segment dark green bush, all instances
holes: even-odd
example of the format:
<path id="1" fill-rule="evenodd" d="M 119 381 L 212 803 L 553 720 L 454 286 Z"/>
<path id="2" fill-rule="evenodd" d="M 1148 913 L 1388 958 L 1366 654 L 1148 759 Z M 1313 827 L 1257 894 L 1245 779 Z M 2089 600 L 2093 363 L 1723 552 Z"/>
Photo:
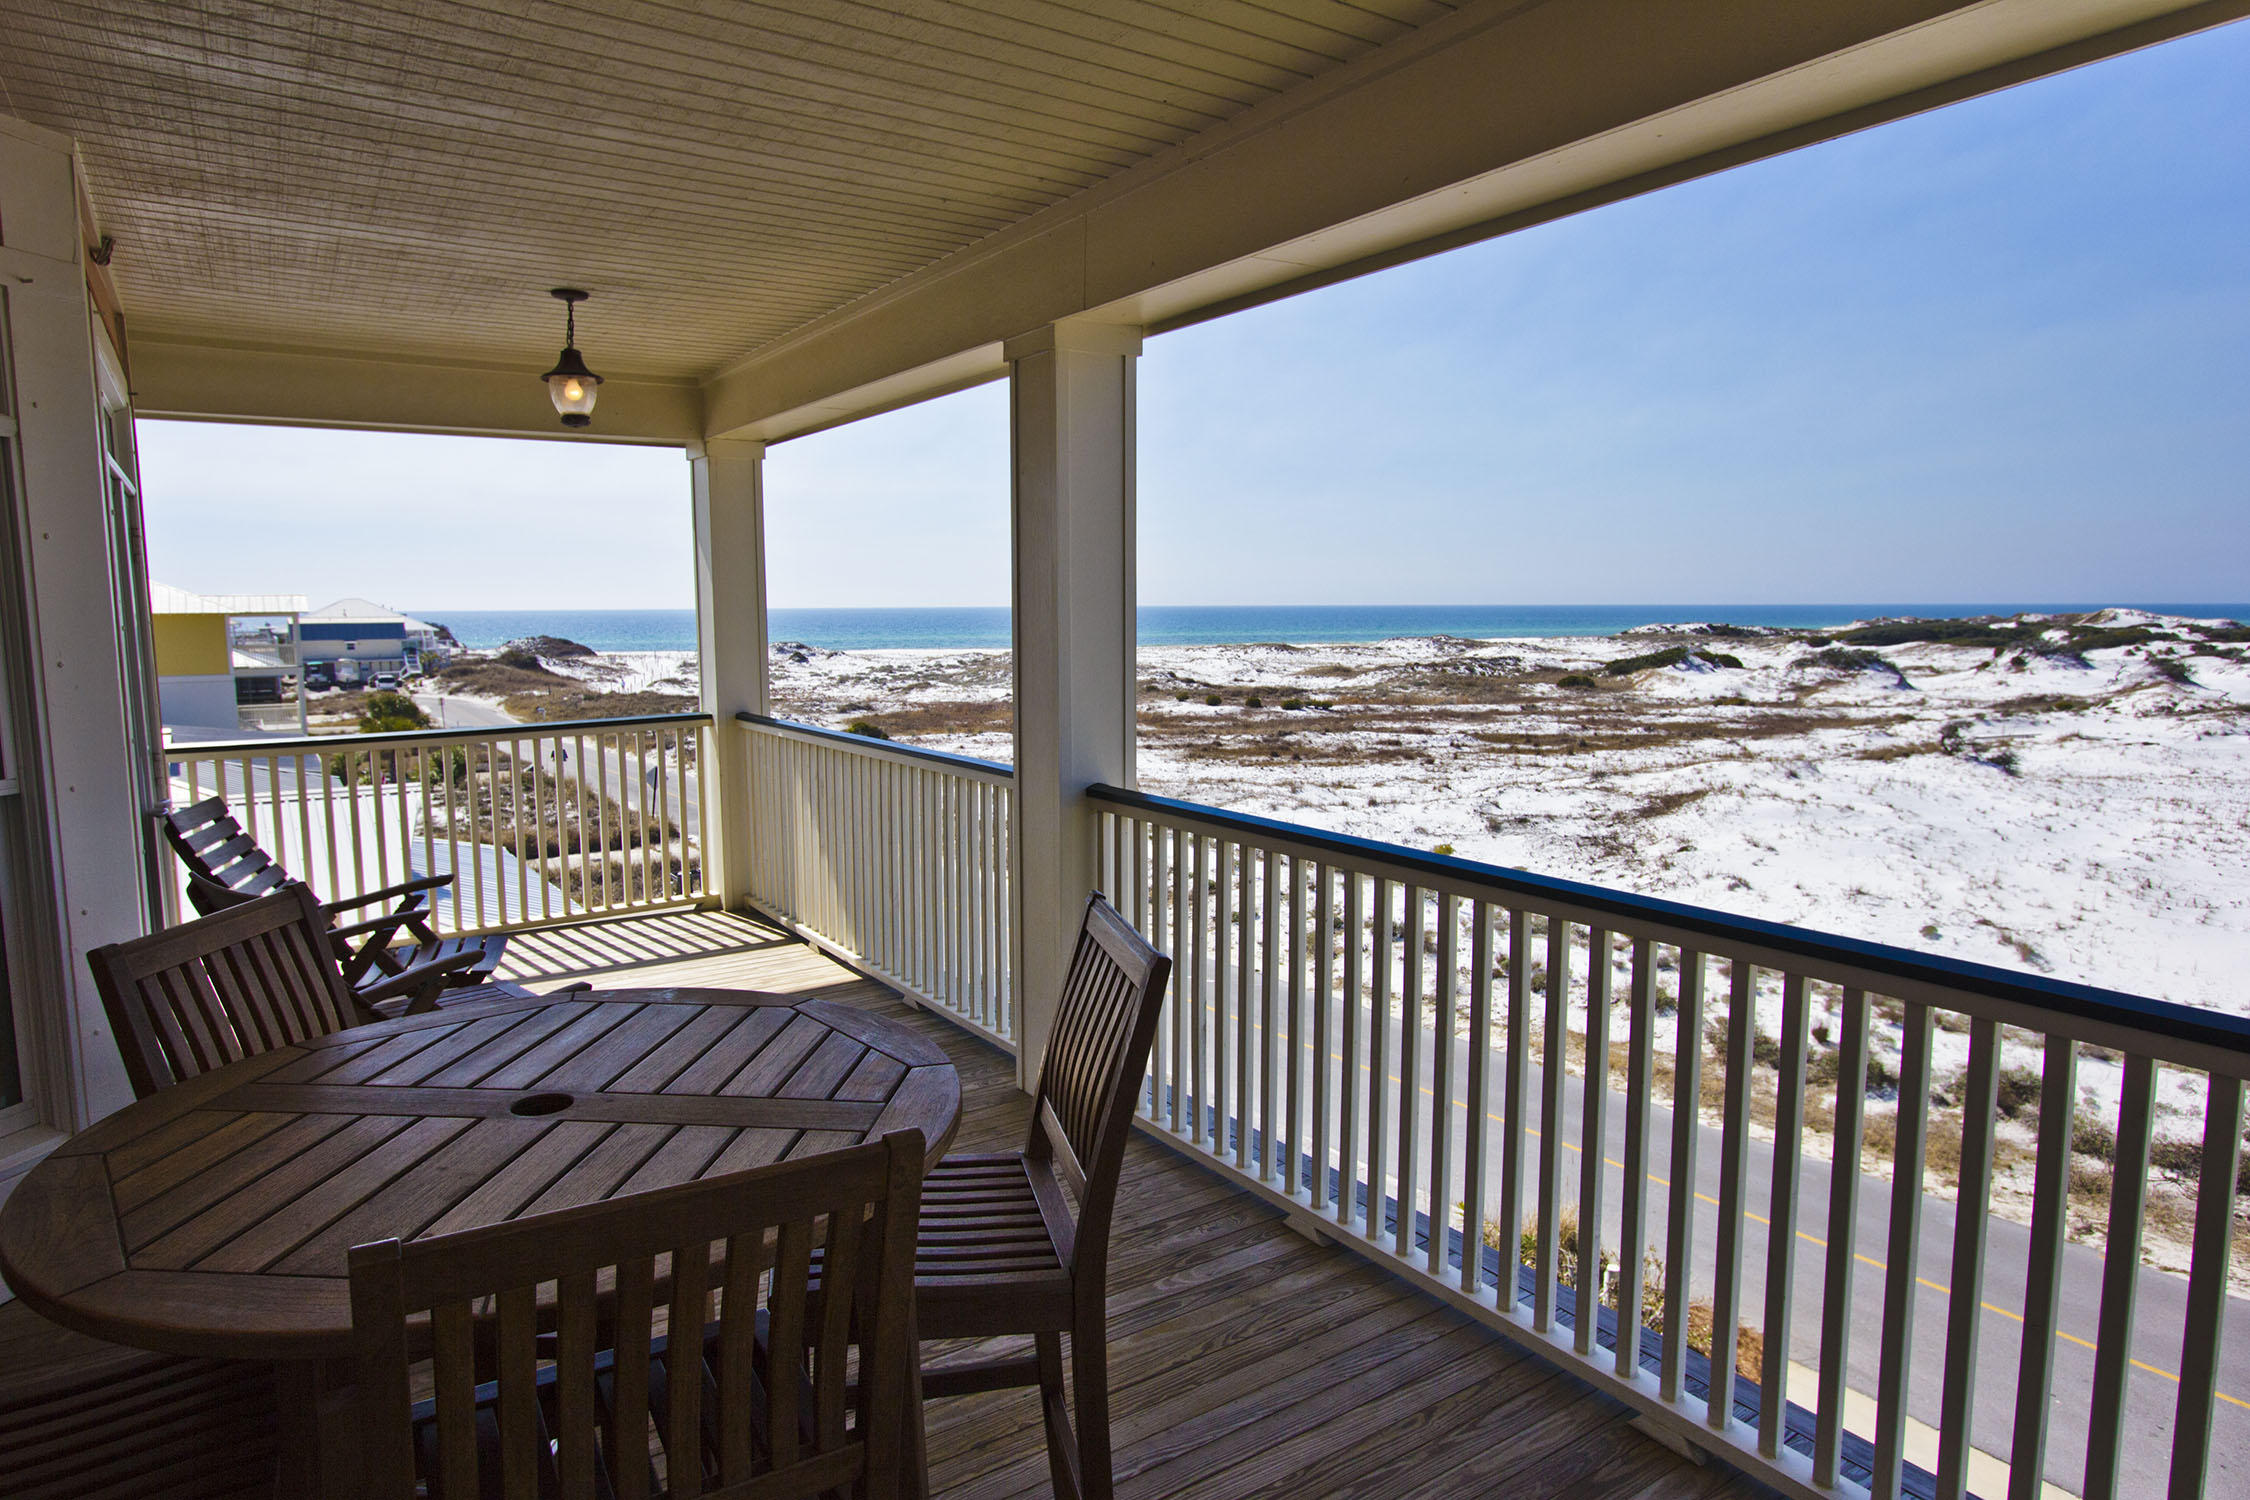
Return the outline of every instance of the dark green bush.
<path id="1" fill-rule="evenodd" d="M 1244 700 L 1244 707 L 1252 709 L 1259 709 L 1265 707 L 1262 698 L 1256 695 L 1251 695 Z"/>
<path id="2" fill-rule="evenodd" d="M 1795 664 L 1800 667 L 1819 667 L 1839 671 L 1879 671 L 1892 676 L 1903 687 L 1907 680 L 1902 670 L 1889 660 L 1873 650 L 1847 647 L 1830 647 L 1799 659 Z"/>
<path id="3" fill-rule="evenodd" d="M 2041 1078 L 2037 1069 L 2019 1065 L 2003 1069 L 1998 1077 L 1995 1099 L 1997 1113 L 2013 1120 L 2026 1110 L 2036 1111 L 2041 1093 Z"/>
<path id="4" fill-rule="evenodd" d="M 1830 639 L 1847 645 L 1882 646 L 1929 642 L 1957 644 L 1989 644 L 1998 647 L 2011 643 L 2026 633 L 2020 628 L 1999 626 L 1980 620 L 1943 619 L 1890 621 L 1841 632 Z"/>
<path id="5" fill-rule="evenodd" d="M 401 732 L 431 726 L 431 719 L 408 695 L 393 691 L 381 691 L 370 694 L 366 700 L 358 728 L 361 733 Z"/>
<path id="6" fill-rule="evenodd" d="M 2150 1142 L 2150 1166 L 2175 1182 L 2186 1183 L 2194 1181 L 2200 1173 L 2202 1164 L 2202 1146 L 2198 1140 L 2179 1138 L 2159 1138 Z"/>
<path id="7" fill-rule="evenodd" d="M 878 740 L 889 740 L 891 737 L 888 732 L 872 720 L 862 719 L 855 719 L 846 726 L 846 732 Z"/>
<path id="8" fill-rule="evenodd" d="M 1623 676 L 1650 669 L 1674 666 L 1685 661 L 1689 653 L 1687 647 L 1673 647 L 1660 651 L 1621 658 L 1605 664 L 1604 675 Z"/>
<path id="9" fill-rule="evenodd" d="M 1573 673 L 1566 675 L 1559 679 L 1558 686 L 1576 689 L 1593 688 L 1596 684 L 1593 678 L 1584 674 Z"/>

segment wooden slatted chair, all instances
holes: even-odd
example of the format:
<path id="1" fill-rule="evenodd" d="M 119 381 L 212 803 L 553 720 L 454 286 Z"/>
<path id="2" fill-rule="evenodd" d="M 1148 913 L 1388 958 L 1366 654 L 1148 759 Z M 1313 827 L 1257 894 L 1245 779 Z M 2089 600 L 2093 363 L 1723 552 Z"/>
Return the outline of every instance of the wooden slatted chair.
<path id="1" fill-rule="evenodd" d="M 429 924 L 429 893 L 449 887 L 455 877 L 447 874 L 418 877 L 349 898 L 322 903 L 321 910 L 339 966 L 354 989 L 379 984 L 407 970 L 469 954 L 481 955 L 478 962 L 447 968 L 457 986 L 483 985 L 503 959 L 505 936 L 439 938 Z M 296 880 L 246 833 L 220 797 L 213 796 L 186 808 L 157 813 L 158 828 L 189 871 L 188 896 L 198 911 L 207 915 L 268 894 Z M 388 902 L 390 909 L 376 916 L 345 923 L 344 914 Z"/>
<path id="2" fill-rule="evenodd" d="M 93 949 L 87 959 L 137 1097 L 250 1055 L 381 1018 L 377 1005 L 426 997 L 478 958 L 472 952 L 424 963 L 355 990 L 347 985 L 331 953 L 321 906 L 304 886 L 292 883 L 269 895 L 143 938 Z"/>
<path id="3" fill-rule="evenodd" d="M 913 1328 L 913 1237 L 926 1143 L 907 1130 L 867 1146 L 409 1244 L 386 1240 L 351 1251 L 350 1278 L 363 1468 L 370 1500 L 408 1500 L 422 1483 L 433 1500 L 495 1495 L 681 1500 L 698 1495 L 781 1497 L 848 1493 L 876 1500 L 926 1490 L 917 1467 L 921 1446 Z M 432 1399 L 412 1401 L 413 1319 L 428 1313 Z M 490 1377 L 480 1378 L 476 1324 L 496 1304 Z M 809 1297 L 814 1245 L 827 1247 L 829 1286 L 816 1310 Z M 552 1283 L 553 1317 L 540 1316 L 540 1291 Z M 807 1351 L 804 1365 L 778 1360 L 782 1349 Z M 614 1297 L 597 1295 L 597 1278 L 614 1281 Z M 706 1322 L 711 1291 L 718 1292 L 717 1320 Z M 711 1286 L 714 1249 L 725 1253 Z M 856 1380 L 846 1379 L 856 1345 Z"/>
<path id="4" fill-rule="evenodd" d="M 948 1156 L 925 1181 L 916 1270 L 918 1316 L 924 1338 L 979 1338 L 1028 1333 L 1035 1343 L 1030 1355 L 925 1370 L 923 1395 L 939 1397 L 1025 1385 L 1039 1386 L 1055 1494 L 1105 1500 L 1113 1493 L 1106 1352 L 1106 1268 L 1111 1221 L 1133 1109 L 1144 1075 L 1172 960 L 1149 946 L 1099 894 L 1089 898 L 1035 1095 L 1027 1146 L 1021 1154 Z M 1076 1426 L 1066 1405 L 1060 1335 L 1069 1333 Z"/>

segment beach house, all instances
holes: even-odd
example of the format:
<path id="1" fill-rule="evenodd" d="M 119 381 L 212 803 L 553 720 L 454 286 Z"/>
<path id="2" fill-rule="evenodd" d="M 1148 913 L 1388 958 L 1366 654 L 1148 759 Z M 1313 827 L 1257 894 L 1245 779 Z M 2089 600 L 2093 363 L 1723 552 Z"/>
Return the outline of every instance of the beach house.
<path id="1" fill-rule="evenodd" d="M 409 640 L 408 617 L 362 598 L 346 598 L 305 614 L 300 627 L 305 663 L 326 666 L 332 676 L 364 680 L 381 673 L 400 674 L 419 658 L 418 640 Z M 350 666 L 339 671 L 339 665 L 348 662 Z"/>
<path id="2" fill-rule="evenodd" d="M 472 872 L 439 915 L 449 932 L 508 932 L 515 980 L 828 989 L 919 1029 L 966 1079 L 964 1142 L 1020 1131 L 1090 887 L 1178 961 L 1128 1157 L 1109 1280 L 1114 1469 L 1130 1494 L 1470 1494 L 2111 1497 L 2136 1480 L 2178 1497 L 2240 1493 L 2250 1473 L 2250 1326 L 2234 1280 L 2249 1025 L 2229 1017 L 1144 796 L 1134 777 L 1135 369 L 1144 342 L 1184 326 L 2240 19 L 2250 0 L 1265 0 L 459 7 L 375 1 L 223 6 L 7 5 L 0 59 L 0 772 L 0 1195 L 29 1179 L 132 1097 L 86 955 L 182 916 L 155 809 L 221 792 L 271 854 L 330 896 L 431 867 Z M 650 719 L 162 747 L 158 717 L 232 711 L 223 604 L 179 612 L 144 580 L 135 416 L 660 445 L 679 451 L 697 569 L 700 707 Z M 1007 381 L 1011 407 L 1014 754 L 1005 765 L 947 757 L 775 720 L 768 698 L 762 467 L 767 446 L 986 381 Z M 980 1396 L 929 1403 L 932 1483 L 948 1493 L 1043 1492 L 1051 1475 L 1027 1409 Z M 124 1357 L 1 1331 L 0 1405 L 44 1399 L 43 1462 L 102 1454 L 105 1382 Z M 2138 1264 L 2157 1108 L 2197 1110 L 2190 1263 L 2171 1275 Z M 2038 1184 L 2017 1220 L 1988 1213 L 2002 1063 L 2037 1063 Z M 302 617 L 302 660 L 403 666 L 408 622 L 349 599 Z M 192 1415 L 134 1429 L 132 1494 L 191 1491 Z M 2115 1076 L 2096 1208 L 2075 1165 L 2076 1077 Z M 552 290 L 588 289 L 576 335 L 600 385 L 546 384 L 563 321 Z M 1839 1076 L 1810 1076 L 1810 1025 L 1841 1037 Z M 1866 1138 L 1868 1090 L 1897 1103 L 1894 1141 Z M 686 1144 L 619 1167 L 660 1181 Z M 515 567 L 550 542 L 526 515 Z"/>
<path id="3" fill-rule="evenodd" d="M 304 732 L 295 629 L 307 603 L 302 595 L 204 596 L 157 581 L 150 586 L 151 641 L 160 723 L 175 738 L 226 738 L 243 729 L 282 727 Z"/>

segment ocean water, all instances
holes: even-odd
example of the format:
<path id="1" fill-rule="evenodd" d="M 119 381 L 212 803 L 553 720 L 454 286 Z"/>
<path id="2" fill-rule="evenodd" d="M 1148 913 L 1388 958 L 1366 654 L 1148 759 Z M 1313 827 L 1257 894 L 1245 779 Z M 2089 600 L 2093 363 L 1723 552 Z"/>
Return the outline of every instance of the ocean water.
<path id="1" fill-rule="evenodd" d="M 2088 611 L 2103 604 L 2068 603 L 1866 604 L 1822 605 L 1594 605 L 1552 606 L 1467 605 L 1145 606 L 1138 611 L 1139 643 L 1149 647 L 1265 642 L 1308 644 L 1441 635 L 1480 638 L 1608 636 L 1639 625 L 1705 622 L 1798 629 L 1827 628 L 1877 616 L 1950 617 Z M 1011 640 L 1008 608 L 774 609 L 769 621 L 771 638 L 833 649 L 1008 647 Z M 490 648 L 527 635 L 550 634 L 605 652 L 693 651 L 697 645 L 693 610 L 415 610 L 416 617 L 447 625 L 468 648 Z M 2130 604 L 2159 613 L 2204 617 L 2250 618 L 2250 604 Z"/>

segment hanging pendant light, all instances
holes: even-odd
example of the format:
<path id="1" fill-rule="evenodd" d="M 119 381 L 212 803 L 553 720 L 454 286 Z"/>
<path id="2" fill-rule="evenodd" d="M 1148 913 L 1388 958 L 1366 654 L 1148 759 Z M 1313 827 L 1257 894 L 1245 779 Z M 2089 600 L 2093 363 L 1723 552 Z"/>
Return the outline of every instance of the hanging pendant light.
<path id="1" fill-rule="evenodd" d="M 602 377 L 589 370 L 575 345 L 575 304 L 588 299 L 588 292 L 573 288 L 554 288 L 550 295 L 566 303 L 566 343 L 554 367 L 542 377 L 548 386 L 550 397 L 565 426 L 575 428 L 589 427 Z"/>

